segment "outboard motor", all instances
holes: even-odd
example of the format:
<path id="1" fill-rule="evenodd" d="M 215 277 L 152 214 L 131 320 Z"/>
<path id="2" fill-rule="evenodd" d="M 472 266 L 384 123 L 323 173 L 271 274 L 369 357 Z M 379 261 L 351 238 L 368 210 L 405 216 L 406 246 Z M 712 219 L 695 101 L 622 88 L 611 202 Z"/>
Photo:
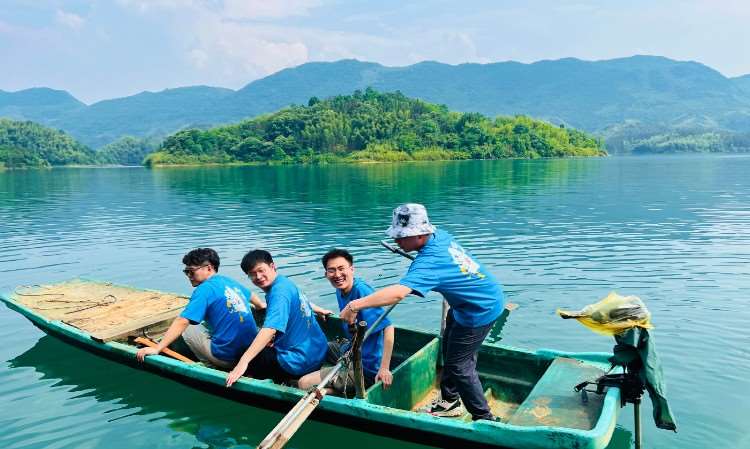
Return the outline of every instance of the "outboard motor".
<path id="1" fill-rule="evenodd" d="M 642 300 L 635 296 L 621 296 L 612 291 L 607 297 L 576 312 L 557 310 L 558 314 L 565 319 L 575 319 L 597 333 L 614 337 L 616 343 L 610 361 L 612 365 L 608 373 L 594 380 L 583 382 L 575 387 L 575 391 L 581 392 L 583 402 L 587 402 L 588 393 L 604 394 L 609 387 L 620 388 L 621 406 L 631 403 L 634 407 L 635 437 L 635 449 L 641 449 L 640 404 L 644 391 L 648 391 L 653 407 L 655 424 L 659 428 L 676 431 L 676 422 L 670 410 L 666 397 L 666 387 L 660 361 L 656 352 L 654 340 L 648 330 L 653 328 L 650 322 L 650 314 Z M 586 389 L 591 384 L 595 389 Z"/>

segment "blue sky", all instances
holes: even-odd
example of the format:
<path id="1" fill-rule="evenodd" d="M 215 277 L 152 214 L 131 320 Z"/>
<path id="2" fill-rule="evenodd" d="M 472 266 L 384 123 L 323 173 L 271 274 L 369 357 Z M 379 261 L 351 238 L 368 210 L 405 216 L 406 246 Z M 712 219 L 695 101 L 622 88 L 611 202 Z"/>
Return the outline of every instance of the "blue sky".
<path id="1" fill-rule="evenodd" d="M 11 91 L 40 86 L 67 90 L 86 103 L 147 91 L 198 84 L 235 88 L 284 68 L 312 61 L 354 58 L 396 67 L 426 60 L 434 60 L 448 63 L 514 61 L 526 62 L 567 57 L 595 60 L 642 54 L 663 55 L 674 59 L 699 61 L 731 77 L 750 73 L 750 0 L 512 1 L 471 1 L 251 0 L 1 0 L 0 11 L 0 90 Z"/>

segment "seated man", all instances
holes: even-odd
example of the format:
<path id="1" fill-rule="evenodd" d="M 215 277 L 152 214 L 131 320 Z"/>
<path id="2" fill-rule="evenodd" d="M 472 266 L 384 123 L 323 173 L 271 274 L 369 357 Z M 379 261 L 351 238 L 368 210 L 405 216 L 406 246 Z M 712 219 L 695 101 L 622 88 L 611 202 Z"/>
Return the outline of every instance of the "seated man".
<path id="1" fill-rule="evenodd" d="M 361 353 L 365 382 L 368 387 L 380 380 L 387 389 L 392 384 L 392 375 L 390 371 L 390 364 L 395 334 L 394 327 L 387 318 L 384 318 L 375 330 L 362 345 Z M 333 249 L 325 254 L 322 258 L 322 262 L 325 269 L 325 275 L 335 290 L 340 311 L 344 309 L 350 301 L 366 296 L 374 292 L 373 288 L 360 279 L 354 277 L 353 257 L 348 251 L 341 249 Z M 329 392 L 341 394 L 354 389 L 355 381 L 352 365 L 347 373 L 341 373 L 329 386 Z M 306 375 L 299 380 L 299 388 L 306 390 L 320 383 L 329 373 L 332 368 L 328 367 Z M 364 321 L 368 323 L 368 327 L 378 319 L 384 312 L 382 308 L 362 309 L 357 315 L 357 321 Z M 351 346 L 348 341 L 345 346 L 340 346 L 335 342 L 329 342 L 330 361 L 335 362 Z M 342 326 L 345 334 L 351 342 L 352 337 L 349 331 L 347 323 L 342 321 Z"/>
<path id="2" fill-rule="evenodd" d="M 187 253 L 182 260 L 185 265 L 184 273 L 195 288 L 186 307 L 173 322 L 162 339 L 155 348 L 148 347 L 140 349 L 135 357 L 142 362 L 146 356 L 157 354 L 174 342 L 181 338 L 200 361 L 225 370 L 231 369 L 257 334 L 257 329 L 248 300 L 252 301 L 253 305 L 259 308 L 265 308 L 264 304 L 244 286 L 229 278 L 218 274 L 220 261 L 217 253 L 211 248 L 198 248 Z M 210 331 L 198 323 L 207 322 Z"/>
<path id="3" fill-rule="evenodd" d="M 278 383 L 284 383 L 319 369 L 325 357 L 327 349 L 326 338 L 313 314 L 326 315 L 332 313 L 310 303 L 293 282 L 286 277 L 277 273 L 271 254 L 263 250 L 255 250 L 247 253 L 242 259 L 241 268 L 251 279 L 254 284 L 265 292 L 267 306 L 265 319 L 263 326 L 227 378 L 226 384 L 229 388 L 244 374 L 261 379 L 269 378 Z"/>

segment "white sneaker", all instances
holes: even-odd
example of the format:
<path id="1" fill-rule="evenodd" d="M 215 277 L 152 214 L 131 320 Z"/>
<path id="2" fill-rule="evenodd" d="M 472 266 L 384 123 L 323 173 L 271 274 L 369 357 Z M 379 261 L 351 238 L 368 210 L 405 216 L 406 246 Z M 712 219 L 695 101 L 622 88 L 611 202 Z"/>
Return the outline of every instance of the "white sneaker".
<path id="1" fill-rule="evenodd" d="M 465 410 L 461 403 L 460 399 L 455 400 L 456 401 L 437 400 L 432 403 L 427 411 L 434 416 L 443 417 L 457 417 L 465 414 Z"/>

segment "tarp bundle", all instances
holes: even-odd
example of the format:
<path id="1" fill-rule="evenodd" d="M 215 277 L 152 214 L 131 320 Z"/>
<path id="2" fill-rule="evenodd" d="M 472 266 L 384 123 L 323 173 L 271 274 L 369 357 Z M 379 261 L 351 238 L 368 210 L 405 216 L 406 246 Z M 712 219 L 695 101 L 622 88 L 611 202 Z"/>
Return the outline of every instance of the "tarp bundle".
<path id="1" fill-rule="evenodd" d="M 597 303 L 591 304 L 576 312 L 557 310 L 558 314 L 564 319 L 574 318 L 595 332 L 605 335 L 614 336 L 616 343 L 613 356 L 610 360 L 612 364 L 624 367 L 630 372 L 636 373 L 649 393 L 653 406 L 653 415 L 656 426 L 663 429 L 676 431 L 676 423 L 666 399 L 666 388 L 661 363 L 655 349 L 654 341 L 648 330 L 654 327 L 650 323 L 651 316 L 642 300 L 635 296 L 621 296 L 613 291 Z"/>
<path id="2" fill-rule="evenodd" d="M 592 330 L 603 335 L 613 336 L 624 332 L 635 327 L 649 329 L 653 327 L 650 322 L 650 314 L 642 300 L 635 296 L 620 296 L 616 292 L 612 292 L 597 303 L 589 305 L 577 312 L 557 310 L 558 314 L 565 319 L 574 318 Z"/>
<path id="3" fill-rule="evenodd" d="M 627 366 L 629 371 L 636 372 L 644 384 L 653 405 L 653 417 L 657 428 L 676 431 L 676 421 L 671 412 L 666 396 L 666 386 L 660 360 L 656 351 L 653 337 L 646 329 L 634 328 L 615 336 L 617 344 L 614 349 L 614 355 L 610 360 L 614 365 Z"/>

